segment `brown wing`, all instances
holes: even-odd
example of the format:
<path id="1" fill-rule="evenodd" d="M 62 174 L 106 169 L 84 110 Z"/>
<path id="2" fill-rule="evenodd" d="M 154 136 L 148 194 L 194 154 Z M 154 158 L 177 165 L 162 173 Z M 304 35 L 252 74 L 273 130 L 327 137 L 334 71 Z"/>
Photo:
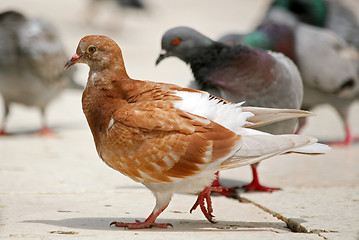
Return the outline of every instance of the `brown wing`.
<path id="1" fill-rule="evenodd" d="M 142 101 L 126 105 L 117 111 L 113 116 L 113 125 L 109 128 L 106 139 L 100 152 L 102 157 L 107 164 L 138 182 L 150 183 L 161 182 L 173 182 L 185 177 L 197 174 L 209 167 L 213 168 L 218 167 L 225 160 L 232 155 L 239 149 L 240 141 L 240 136 L 222 126 L 203 118 L 182 111 L 173 107 L 171 101 L 163 101 L 159 100 L 150 102 Z"/>

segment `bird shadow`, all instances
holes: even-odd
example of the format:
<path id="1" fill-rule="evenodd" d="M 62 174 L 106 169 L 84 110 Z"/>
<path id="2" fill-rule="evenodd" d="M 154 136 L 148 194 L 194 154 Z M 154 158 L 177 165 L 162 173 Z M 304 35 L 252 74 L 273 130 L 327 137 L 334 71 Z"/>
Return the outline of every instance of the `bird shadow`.
<path id="1" fill-rule="evenodd" d="M 240 200 L 241 200 L 240 196 L 238 196 L 242 193 L 247 193 L 247 192 L 243 187 L 248 184 L 250 183 L 248 182 L 247 182 L 239 180 L 232 179 L 226 178 L 220 178 L 220 181 L 221 185 L 227 188 L 236 188 L 236 195 L 229 198 L 234 198 Z M 212 192 L 213 195 L 219 195 L 215 193 L 217 192 Z"/>
<path id="2" fill-rule="evenodd" d="M 260 222 L 228 221 L 222 221 L 212 224 L 205 220 L 194 220 L 172 219 L 165 219 L 161 218 L 157 221 L 160 223 L 172 223 L 173 228 L 164 229 L 154 228 L 144 230 L 146 231 L 160 231 L 183 232 L 218 231 L 277 231 L 290 231 L 283 222 Z M 124 218 L 120 219 L 114 218 L 93 218 L 69 218 L 57 220 L 27 220 L 22 222 L 29 223 L 38 223 L 61 227 L 69 228 L 73 230 L 77 229 L 90 230 L 100 230 L 117 231 L 124 228 L 118 228 L 114 226 L 110 226 L 110 223 L 114 221 L 129 222 L 135 222 L 137 218 Z M 143 230 L 134 230 L 137 231 L 145 231 Z"/>

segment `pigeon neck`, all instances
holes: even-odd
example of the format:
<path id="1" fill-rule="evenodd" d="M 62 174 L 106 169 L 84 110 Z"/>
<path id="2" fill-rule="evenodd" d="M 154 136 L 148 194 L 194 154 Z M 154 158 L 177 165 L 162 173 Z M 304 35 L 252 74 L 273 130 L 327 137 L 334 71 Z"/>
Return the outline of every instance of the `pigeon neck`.
<path id="1" fill-rule="evenodd" d="M 227 90 L 233 92 L 240 92 L 242 93 L 257 90 L 253 88 L 264 88 L 270 85 L 274 78 L 273 74 L 271 70 L 275 63 L 275 60 L 270 55 L 263 51 L 241 45 L 239 45 L 232 48 L 230 47 L 222 48 L 222 50 L 212 52 L 211 54 L 204 58 L 198 59 L 197 62 L 192 62 L 191 65 L 192 71 L 197 82 L 203 87 L 215 87 Z M 210 61 L 211 57 L 217 57 Z M 252 84 L 254 80 L 257 84 Z"/>
<path id="2" fill-rule="evenodd" d="M 221 49 L 222 45 L 222 43 L 217 43 L 208 38 L 204 38 L 199 41 L 200 43 L 194 47 L 183 49 L 182 50 L 181 54 L 178 55 L 179 58 L 185 62 L 185 63 L 190 64 L 203 56 L 208 56 L 208 53 L 212 53 L 217 49 Z"/>
<path id="3" fill-rule="evenodd" d="M 114 83 L 117 82 L 121 82 L 121 80 L 125 79 L 129 79 L 129 77 L 125 69 L 124 63 L 122 59 L 123 58 L 115 58 L 115 59 L 104 66 L 100 67 L 102 68 L 90 67 L 89 77 L 88 80 L 88 84 L 92 84 L 93 86 L 105 89 L 113 89 L 116 84 Z"/>
<path id="4" fill-rule="evenodd" d="M 210 64 L 216 61 L 223 52 L 227 51 L 230 47 L 225 45 L 221 43 L 214 42 L 211 46 L 208 46 L 204 48 L 198 49 L 197 50 L 197 54 L 192 55 L 186 62 L 190 64 L 193 73 L 197 72 L 198 68 L 202 68 L 205 65 Z"/>

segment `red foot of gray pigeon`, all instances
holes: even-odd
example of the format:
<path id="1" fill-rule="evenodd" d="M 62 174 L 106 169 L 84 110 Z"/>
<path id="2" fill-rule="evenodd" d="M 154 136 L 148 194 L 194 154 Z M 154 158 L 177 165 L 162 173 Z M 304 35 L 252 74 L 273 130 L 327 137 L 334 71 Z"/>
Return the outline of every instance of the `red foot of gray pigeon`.
<path id="1" fill-rule="evenodd" d="M 50 136 L 54 135 L 53 129 L 52 131 L 50 128 L 46 127 L 42 127 L 39 132 L 40 135 L 45 136 Z"/>
<path id="2" fill-rule="evenodd" d="M 251 183 L 242 187 L 248 192 L 256 191 L 265 192 L 270 192 L 278 190 L 282 190 L 280 188 L 274 187 L 266 187 L 260 184 L 257 172 L 257 165 L 253 164 L 255 165 L 251 165 L 253 175 L 253 179 Z"/>
<path id="3" fill-rule="evenodd" d="M 8 136 L 8 134 L 4 129 L 0 129 L 0 136 Z"/>
<path id="4" fill-rule="evenodd" d="M 346 135 L 344 140 L 343 141 L 331 142 L 326 143 L 332 146 L 345 146 L 345 147 L 349 146 L 354 142 L 359 141 L 359 137 L 353 137 L 351 133 L 351 131 L 349 125 L 346 125 L 345 128 L 345 133 Z"/>

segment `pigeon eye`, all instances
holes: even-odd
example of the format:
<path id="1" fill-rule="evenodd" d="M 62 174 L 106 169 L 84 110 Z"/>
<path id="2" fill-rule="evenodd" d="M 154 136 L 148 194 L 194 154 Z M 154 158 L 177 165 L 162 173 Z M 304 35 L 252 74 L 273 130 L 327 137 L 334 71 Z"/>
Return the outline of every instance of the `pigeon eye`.
<path id="1" fill-rule="evenodd" d="M 181 41 L 181 39 L 179 38 L 175 38 L 172 40 L 172 44 L 175 46 L 179 45 Z"/>
<path id="2" fill-rule="evenodd" d="M 90 54 L 94 54 L 92 53 L 96 52 L 97 48 L 95 46 L 91 45 L 87 48 L 87 52 Z"/>

